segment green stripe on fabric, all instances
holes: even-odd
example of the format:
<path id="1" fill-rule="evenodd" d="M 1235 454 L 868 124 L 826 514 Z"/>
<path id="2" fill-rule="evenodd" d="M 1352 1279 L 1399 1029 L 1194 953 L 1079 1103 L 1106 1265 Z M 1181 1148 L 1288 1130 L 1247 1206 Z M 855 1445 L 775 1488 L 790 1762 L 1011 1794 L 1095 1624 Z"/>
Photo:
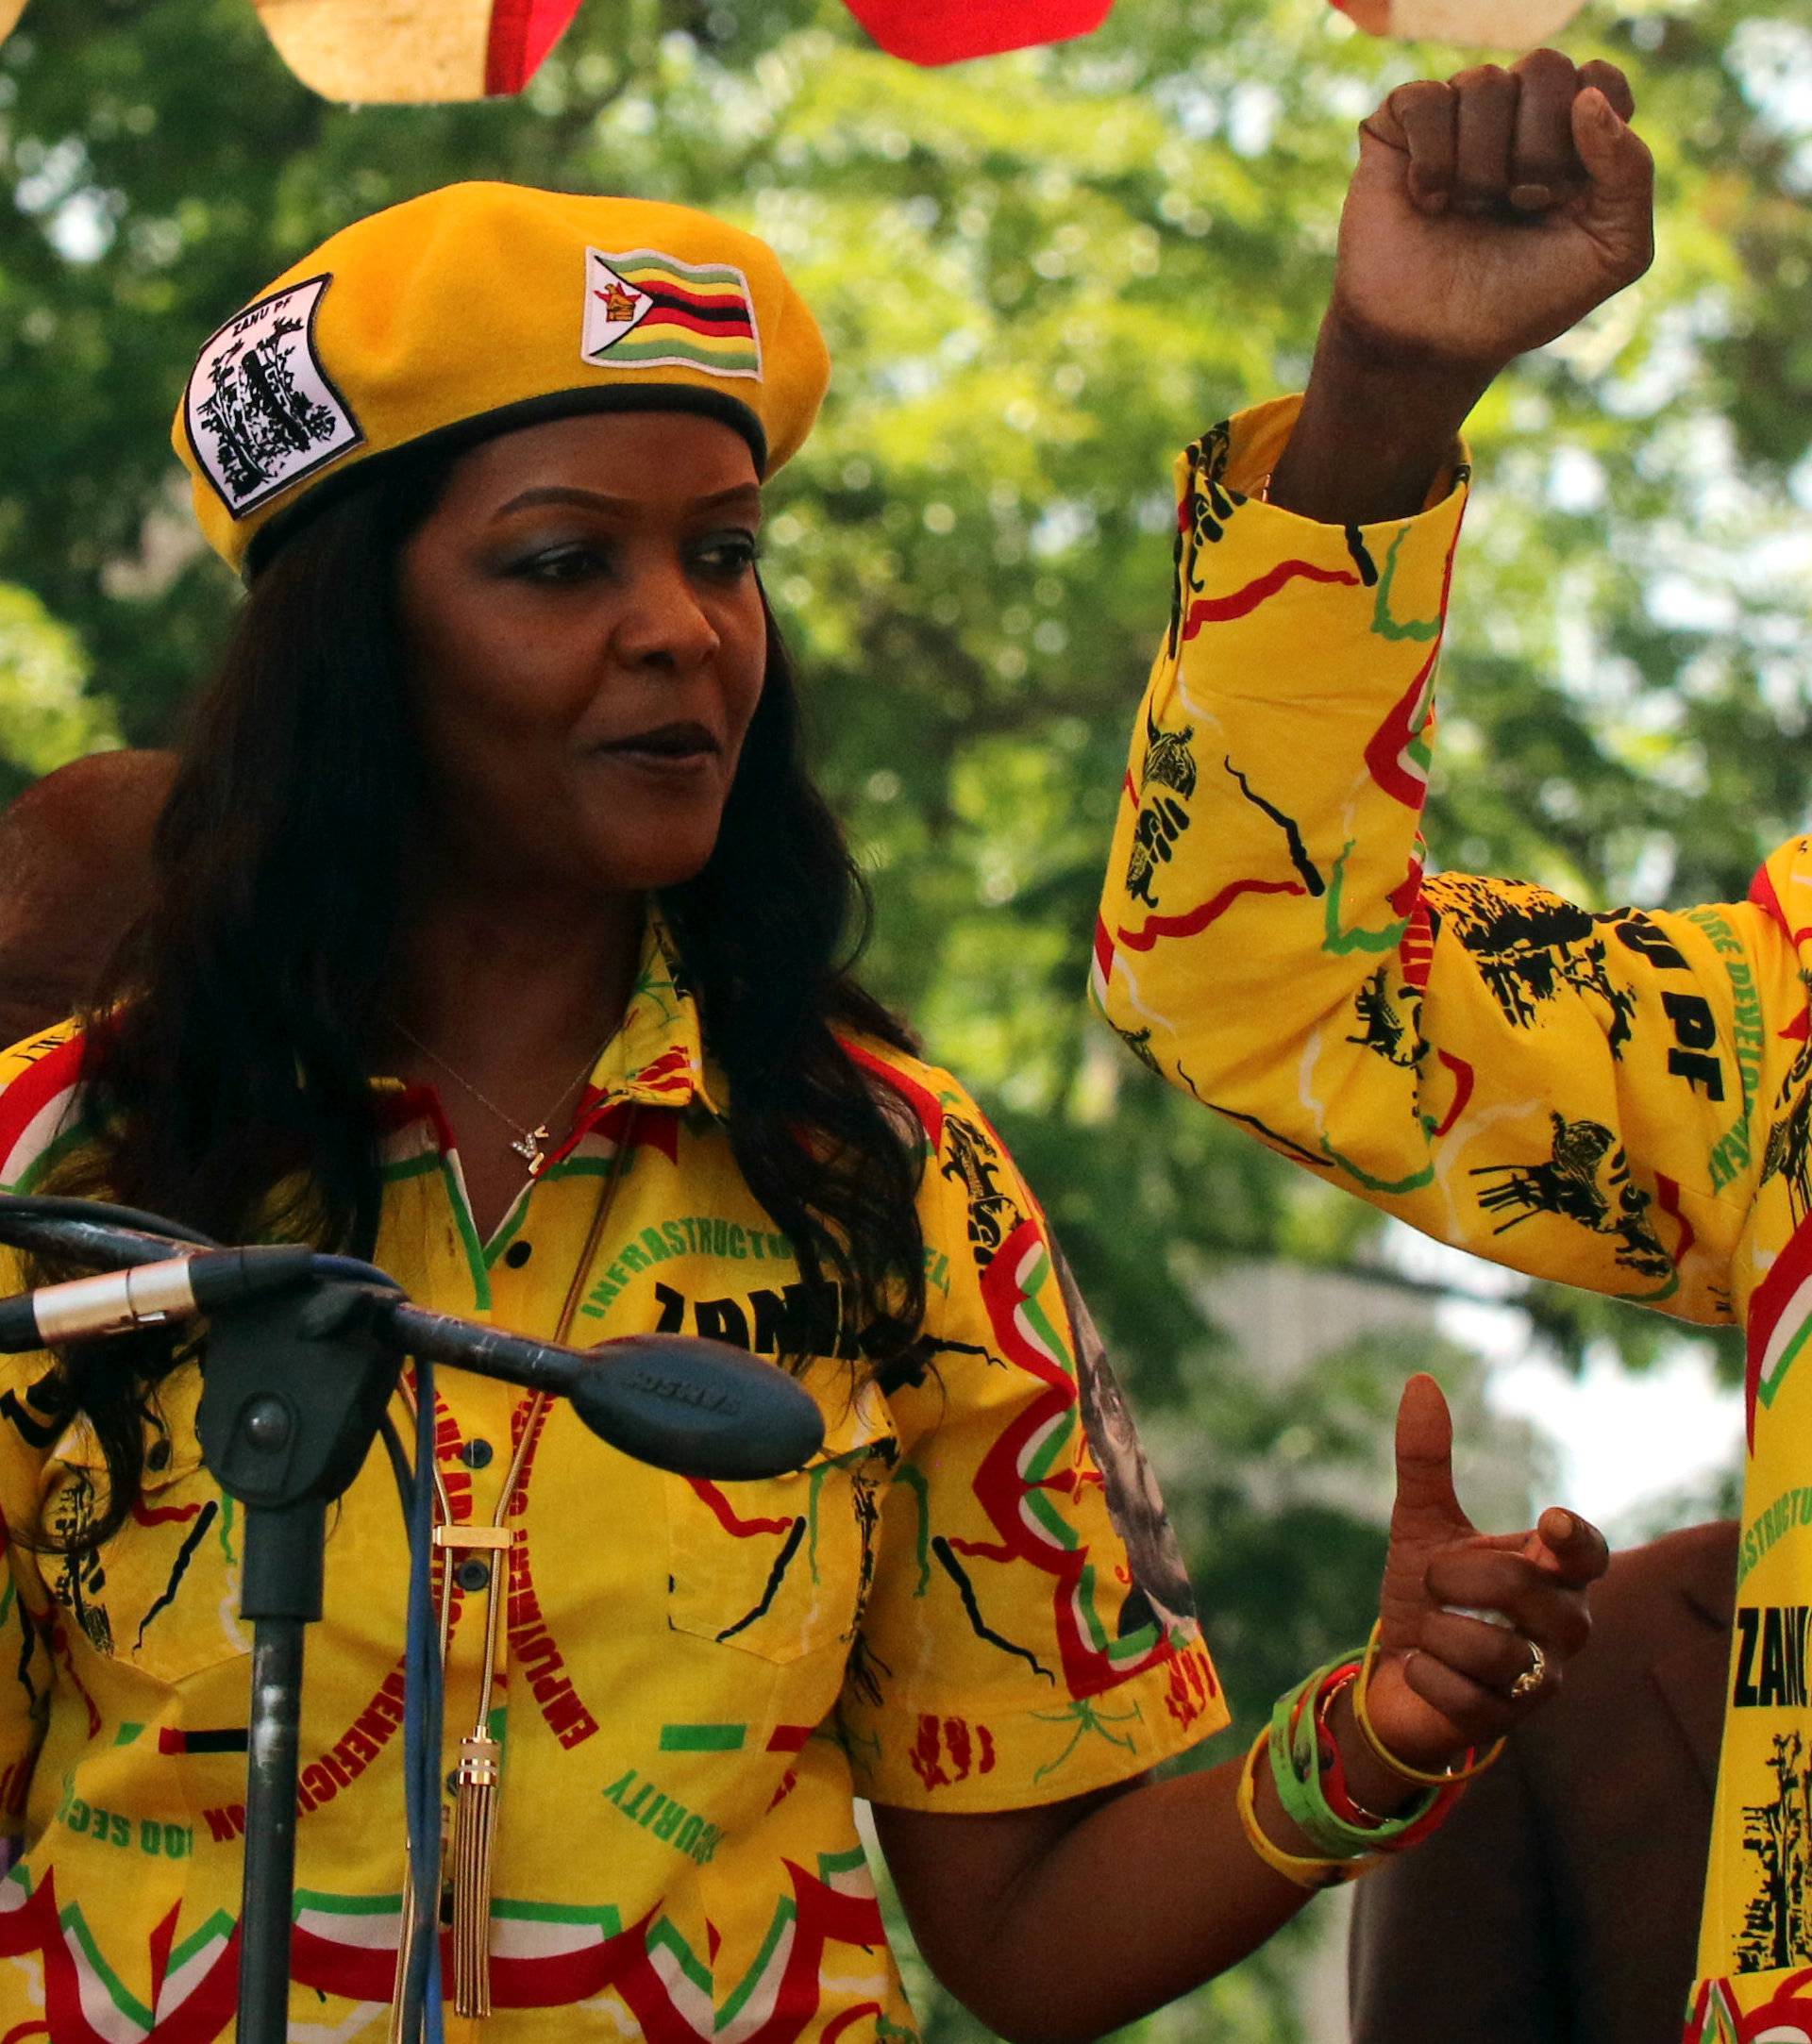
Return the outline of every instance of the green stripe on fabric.
<path id="1" fill-rule="evenodd" d="M 484 1246 L 482 1253 L 487 1271 L 493 1267 L 497 1258 L 520 1231 L 527 1215 L 528 1198 L 519 1197 L 489 1241 Z"/>
<path id="2" fill-rule="evenodd" d="M 722 1723 L 670 1723 L 663 1726 L 659 1742 L 659 1751 L 676 1752 L 718 1751 L 738 1751 L 744 1748 L 748 1728 L 747 1724 Z"/>
<path id="3" fill-rule="evenodd" d="M 621 1914 L 614 1906 L 545 1903 L 493 1899 L 490 1911 L 494 1917 L 517 1921 L 573 1924 L 595 1927 L 606 1936 L 615 1935 L 621 1928 Z"/>
<path id="4" fill-rule="evenodd" d="M 488 1311 L 493 1303 L 489 1273 L 469 1205 L 460 1178 L 449 1158 L 441 1155 L 438 1160 L 449 1204 L 453 1212 L 466 1255 L 478 1310 Z"/>
<path id="5" fill-rule="evenodd" d="M 61 1927 L 65 1936 L 79 1945 L 92 1973 L 118 2012 L 147 2032 L 154 2019 L 152 2011 L 134 1997 L 109 1966 L 79 1908 L 73 1907 L 63 1913 Z"/>
<path id="6" fill-rule="evenodd" d="M 740 290 L 747 290 L 746 280 L 736 269 L 721 265 L 691 265 L 671 258 L 648 255 L 641 257 L 605 258 L 625 279 L 663 273 L 677 282 L 689 279 L 704 283 L 730 285 Z"/>
<path id="7" fill-rule="evenodd" d="M 1792 1338 L 1783 1349 L 1772 1368 L 1758 1385 L 1758 1396 L 1764 1406 L 1771 1406 L 1774 1398 L 1788 1370 L 1812 1336 L 1812 1318 L 1802 1323 Z"/>
<path id="8" fill-rule="evenodd" d="M 914 1599 L 922 1599 L 928 1592 L 931 1579 L 929 1481 L 923 1471 L 909 1462 L 902 1462 L 895 1471 L 894 1482 L 906 1483 L 915 1498 L 918 1509 L 915 1548 L 919 1575 L 917 1583 L 913 1593 Z"/>
<path id="9" fill-rule="evenodd" d="M 1045 1481 L 1066 1453 L 1078 1422 L 1077 1407 L 1073 1405 L 1050 1428 L 1040 1446 L 1025 1466 L 1024 1476 L 1027 1483 L 1035 1483 Z"/>
<path id="10" fill-rule="evenodd" d="M 699 1961 L 683 1936 L 664 1916 L 649 1935 L 647 1942 L 651 1953 L 655 1947 L 663 1948 L 670 1952 L 689 1981 L 708 1997 L 713 1992 L 713 1980 L 710 1969 Z M 717 2018 L 716 2027 L 721 2030 L 728 2020 L 728 2011 Z"/>
<path id="11" fill-rule="evenodd" d="M 1043 1528 L 1049 1538 L 1065 1551 L 1075 1551 L 1082 1544 L 1080 1534 L 1044 1493 L 1037 1490 L 1030 1490 L 1023 1496 L 1023 1507 Z"/>
<path id="12" fill-rule="evenodd" d="M 627 361 L 638 364 L 657 363 L 665 358 L 678 357 L 686 361 L 719 370 L 746 369 L 752 372 L 760 360 L 753 349 L 744 348 L 717 353 L 691 343 L 675 334 L 665 337 L 658 337 L 645 343 L 615 343 L 608 352 L 608 362 Z"/>
<path id="13" fill-rule="evenodd" d="M 401 1907 L 400 1893 L 369 1897 L 345 1895 L 297 1889 L 294 1898 L 295 1910 L 298 1916 L 305 1910 L 327 1915 L 358 1917 L 399 1914 Z"/>
<path id="14" fill-rule="evenodd" d="M 380 1176 L 384 1183 L 389 1184 L 433 1173 L 439 1168 L 442 1161 L 436 1151 L 428 1149 L 409 1158 L 385 1164 L 381 1167 Z"/>
<path id="15" fill-rule="evenodd" d="M 754 1963 L 718 2014 L 715 2026 L 720 2031 L 730 2026 L 743 2007 L 765 1975 L 779 1943 L 795 1919 L 797 1908 L 788 1897 L 778 1907 L 769 1932 Z"/>
<path id="16" fill-rule="evenodd" d="M 32 1192 L 50 1170 L 88 1138 L 92 1125 L 85 1120 L 60 1132 L 50 1141 L 7 1190 L 22 1196 Z"/>

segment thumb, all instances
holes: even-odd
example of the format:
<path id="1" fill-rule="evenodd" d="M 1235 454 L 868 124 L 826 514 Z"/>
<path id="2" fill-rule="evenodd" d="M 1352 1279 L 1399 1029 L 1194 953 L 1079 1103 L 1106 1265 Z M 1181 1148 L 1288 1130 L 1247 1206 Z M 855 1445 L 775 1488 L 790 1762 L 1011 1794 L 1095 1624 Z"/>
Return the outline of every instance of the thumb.
<path id="1" fill-rule="evenodd" d="M 1472 1530 L 1453 1490 L 1451 1464 L 1452 1431 L 1450 1412 L 1438 1383 L 1427 1373 L 1418 1373 L 1406 1383 L 1397 1414 L 1395 1444 L 1397 1485 L 1392 1532 L 1405 1531 L 1406 1523 L 1438 1521 L 1448 1529 Z"/>
<path id="2" fill-rule="evenodd" d="M 1653 253 L 1653 159 L 1645 142 L 1619 115 L 1601 89 L 1591 85 L 1575 95 L 1570 110 L 1574 146 L 1590 181 L 1586 219 L 1603 241 L 1612 246 L 1632 278 L 1645 270 Z"/>

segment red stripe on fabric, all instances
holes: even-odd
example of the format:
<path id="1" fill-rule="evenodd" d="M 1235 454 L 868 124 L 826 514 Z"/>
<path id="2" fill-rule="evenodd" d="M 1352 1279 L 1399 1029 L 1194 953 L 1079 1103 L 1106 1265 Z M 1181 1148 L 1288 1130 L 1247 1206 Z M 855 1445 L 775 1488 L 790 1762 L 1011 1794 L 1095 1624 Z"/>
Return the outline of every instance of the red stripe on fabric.
<path id="1" fill-rule="evenodd" d="M 1793 930 L 1768 869 L 1765 865 L 1758 869 L 1752 881 L 1749 896 L 1750 902 L 1758 907 L 1798 944 L 1812 932 L 1806 929 Z"/>
<path id="2" fill-rule="evenodd" d="M 1660 1210 L 1678 1222 L 1681 1233 L 1673 1252 L 1673 1261 L 1677 1270 L 1696 1241 L 1696 1230 L 1681 1207 L 1681 1187 L 1678 1181 L 1658 1172 L 1655 1180 Z"/>
<path id="3" fill-rule="evenodd" d="M 145 1526 L 153 1526 L 169 1523 L 185 1523 L 194 1518 L 203 1507 L 199 1501 L 174 1507 L 149 1507 L 141 1497 L 134 1499 L 131 1516 L 134 1522 Z"/>
<path id="4" fill-rule="evenodd" d="M 1473 1092 L 1475 1081 L 1474 1068 L 1470 1064 L 1441 1047 L 1437 1052 L 1440 1063 L 1450 1070 L 1455 1081 L 1455 1097 L 1447 1114 L 1433 1131 L 1434 1138 L 1444 1137 L 1459 1119 Z"/>
<path id="5" fill-rule="evenodd" d="M 657 331 L 663 327 L 677 327 L 701 335 L 736 341 L 753 341 L 753 328 L 747 317 L 731 322 L 698 317 L 683 310 L 663 305 L 655 307 L 633 331 L 640 342 L 646 342 L 651 331 Z"/>
<path id="6" fill-rule="evenodd" d="M 443 1155 L 453 1150 L 456 1146 L 452 1128 L 445 1114 L 437 1091 L 431 1085 L 422 1084 L 378 1094 L 374 1100 L 374 1115 L 380 1133 L 391 1134 L 423 1120 L 428 1124 Z"/>
<path id="7" fill-rule="evenodd" d="M 1194 638 L 1206 624 L 1224 622 L 1249 615 L 1276 595 L 1293 579 L 1301 578 L 1326 584 L 1359 586 L 1359 577 L 1351 571 L 1328 570 L 1300 560 L 1291 559 L 1279 562 L 1262 576 L 1225 597 L 1200 599 L 1192 605 L 1181 634 L 1185 642 Z"/>
<path id="8" fill-rule="evenodd" d="M 1305 891 L 1300 883 L 1242 880 L 1232 882 L 1216 896 L 1194 910 L 1179 915 L 1155 914 L 1148 917 L 1135 932 L 1123 928 L 1117 933 L 1117 944 L 1134 951 L 1149 951 L 1161 938 L 1197 935 L 1224 914 L 1237 897 L 1249 893 L 1303 895 Z"/>
<path id="9" fill-rule="evenodd" d="M 854 1063 L 890 1086 L 910 1104 L 934 1148 L 941 1143 L 944 1115 L 942 1104 L 930 1090 L 906 1074 L 849 1039 L 838 1037 L 839 1046 Z"/>
<path id="10" fill-rule="evenodd" d="M 174 1935 L 182 1906 L 179 1902 L 171 1906 L 152 1933 L 149 1949 L 153 1991 L 153 2005 L 159 1998 L 167 1972 L 169 1957 L 174 1942 Z"/>
<path id="11" fill-rule="evenodd" d="M 797 1521 L 791 1517 L 741 1519 L 721 1491 L 708 1480 L 694 1478 L 688 1480 L 695 1491 L 708 1505 L 720 1523 L 733 1537 L 746 1538 L 760 1533 L 784 1533 L 790 1532 Z"/>
<path id="12" fill-rule="evenodd" d="M 1418 737 L 1420 728 L 1414 722 L 1417 711 L 1424 701 L 1440 650 L 1438 639 L 1401 698 L 1395 704 L 1365 747 L 1366 765 L 1379 788 L 1409 809 L 1419 812 L 1426 796 L 1426 779 L 1402 765 L 1401 755 Z"/>
<path id="13" fill-rule="evenodd" d="M 821 2033 L 820 2044 L 836 2044 L 857 2021 L 868 2019 L 879 2019 L 883 2013 L 880 2003 L 871 2002 L 855 2005 L 840 2013 Z"/>
<path id="14" fill-rule="evenodd" d="M 580 0 L 494 0 L 486 54 L 484 92 L 487 96 L 507 96 L 517 92 L 530 79 L 575 16 Z"/>
<path id="15" fill-rule="evenodd" d="M 810 1725 L 780 1725 L 775 1727 L 768 1740 L 766 1750 L 771 1752 L 797 1752 L 802 1751 L 815 1728 Z"/>
<path id="16" fill-rule="evenodd" d="M 739 287 L 726 286 L 721 295 L 686 288 L 663 276 L 646 283 L 636 283 L 636 288 L 661 300 L 678 300 L 684 307 L 706 312 L 721 312 L 730 309 L 741 312 L 746 323 L 748 317 L 747 300 Z M 733 326 L 734 322 L 723 322 L 727 326 Z"/>
<path id="17" fill-rule="evenodd" d="M 1753 1453 L 1755 1415 L 1763 1360 L 1774 1328 L 1798 1288 L 1812 1272 L 1812 1219 L 1801 1223 L 1752 1295 L 1747 1326 L 1745 1381 L 1746 1425 L 1749 1451 Z"/>
<path id="18" fill-rule="evenodd" d="M 25 1131 L 58 1094 L 75 1085 L 79 1081 L 85 1038 L 78 1033 L 35 1062 L 0 1093 L 0 1170 L 10 1176 L 10 1158 Z"/>

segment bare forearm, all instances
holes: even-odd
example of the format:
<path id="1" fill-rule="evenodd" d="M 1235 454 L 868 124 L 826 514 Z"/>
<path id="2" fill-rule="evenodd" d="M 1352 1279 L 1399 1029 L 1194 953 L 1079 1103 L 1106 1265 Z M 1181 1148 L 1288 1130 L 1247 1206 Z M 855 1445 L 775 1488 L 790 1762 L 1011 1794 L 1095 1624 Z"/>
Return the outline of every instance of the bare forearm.
<path id="1" fill-rule="evenodd" d="M 1491 379 L 1488 369 L 1471 373 L 1442 364 L 1392 360 L 1346 333 L 1331 319 L 1322 330 L 1310 384 L 1287 448 L 1274 471 L 1268 494 L 1271 503 L 1323 524 L 1360 525 L 1413 516 L 1423 509 L 1430 490 L 1453 457 L 1455 441 L 1464 420 Z"/>
<path id="2" fill-rule="evenodd" d="M 1086 2044 L 1189 1991 L 1246 1957 L 1303 1906 L 1310 1893 L 1267 1867 L 1245 1837 L 1235 1803 L 1242 1762 L 1237 1755 L 1204 1772 L 1140 1784 L 1099 1803 L 1053 1840 L 1001 1894 L 983 1935 L 972 1919 L 965 1925 L 962 1952 L 939 1951 L 921 1926 L 926 1957 L 948 1986 L 998 2033 L 1016 2044 Z M 1267 1768 L 1260 1767 L 1257 1812 L 1265 1835 L 1285 1851 L 1314 1854 L 1278 1804 Z M 1398 1781 L 1380 1799 L 1393 1805 L 1414 1791 Z"/>

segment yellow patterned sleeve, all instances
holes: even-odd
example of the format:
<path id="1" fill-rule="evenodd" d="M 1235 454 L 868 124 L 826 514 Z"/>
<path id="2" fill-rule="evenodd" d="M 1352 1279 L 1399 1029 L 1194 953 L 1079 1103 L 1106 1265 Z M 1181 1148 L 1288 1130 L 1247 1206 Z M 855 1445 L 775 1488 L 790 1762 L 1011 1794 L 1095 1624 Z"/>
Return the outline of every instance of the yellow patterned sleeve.
<path id="1" fill-rule="evenodd" d="M 44 1457 L 66 1422 L 47 1410 L 40 1387 L 50 1359 L 37 1354 L 0 1357 L 0 1538 L 6 1545 L 6 1569 L 0 1576 L 0 1870 L 11 1863 L 23 1841 L 26 1795 L 47 1719 L 54 1673 L 49 1642 L 56 1617 L 34 1554 L 18 1536 L 34 1533 Z M 0 1248 L 0 1298 L 17 1293 L 23 1283 L 15 1252 Z"/>
<path id="2" fill-rule="evenodd" d="M 1752 900 L 1677 914 L 1624 910 L 1596 915 L 1533 885 L 1427 871 L 1419 828 L 1434 743 L 1435 670 L 1466 493 L 1466 469 L 1421 515 L 1374 527 L 1318 526 L 1249 495 L 1286 444 L 1295 404 L 1284 401 L 1221 425 L 1181 457 L 1173 615 L 1137 717 L 1096 938 L 1093 994 L 1128 1047 L 1177 1086 L 1304 1166 L 1443 1239 L 1521 1269 L 1710 1321 L 1731 1317 L 1730 1257 L 1766 1162 L 1768 1106 L 1799 1046 L 1781 1033 L 1806 1007 L 1790 942 L 1764 875 Z"/>
<path id="3" fill-rule="evenodd" d="M 931 1144 L 923 1198 L 931 1307 L 915 1376 L 888 1392 L 901 1450 L 881 1507 L 873 1577 L 840 1706 L 841 1730 L 860 1794 L 893 1805 L 957 1813 L 1034 1807 L 1128 1779 L 1219 1730 L 1229 1716 L 1197 1621 L 1184 1567 L 1135 1428 L 1092 1324 L 1035 1202 L 978 1108 L 946 1073 L 931 1073 L 918 1100 Z"/>

